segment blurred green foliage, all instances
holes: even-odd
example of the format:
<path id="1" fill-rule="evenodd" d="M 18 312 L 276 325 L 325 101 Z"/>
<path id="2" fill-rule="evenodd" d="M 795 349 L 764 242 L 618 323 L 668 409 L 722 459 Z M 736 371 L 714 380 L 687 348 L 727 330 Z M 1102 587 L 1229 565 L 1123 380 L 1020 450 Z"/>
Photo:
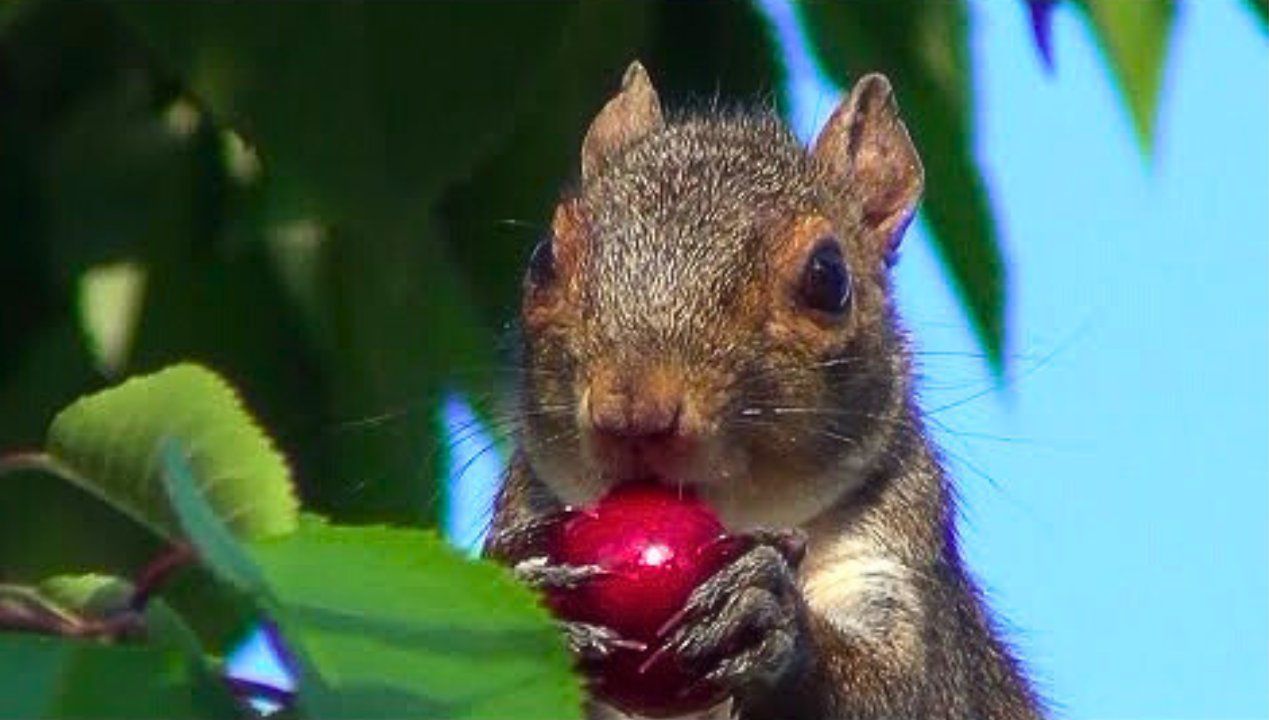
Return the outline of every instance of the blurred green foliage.
<path id="1" fill-rule="evenodd" d="M 338 519 L 433 525 L 440 506 L 437 404 L 451 389 L 464 393 L 505 431 L 498 408 L 509 400 L 511 335 L 522 262 L 550 216 L 553 199 L 574 176 L 580 138 L 631 58 L 642 58 L 670 107 L 782 103 L 783 68 L 771 30 L 753 6 L 743 3 L 622 2 L 600 3 L 157 3 L 26 0 L 0 6 L 0 448 L 37 445 L 49 417 L 76 396 L 115 378 L 191 358 L 214 367 L 241 390 L 291 459 L 305 506 Z M 795 6 L 821 67 L 841 85 L 874 68 L 890 73 L 928 169 L 925 220 L 991 366 L 1000 371 L 1007 353 L 1007 264 L 975 157 L 967 4 L 904 2 L 806 3 Z M 0 572 L 7 576 L 95 568 L 150 548 L 131 524 L 67 487 L 26 474 L 10 480 L 0 512 Z M 1077 0 L 1102 44 L 1146 148 L 1174 10 L 1172 1 L 1122 4 Z"/>
<path id="2" fill-rule="evenodd" d="M 11 448 L 38 443 L 49 416 L 77 395 L 115 377 L 191 358 L 215 367 L 241 389 L 294 463 L 305 505 L 337 518 L 431 524 L 438 507 L 435 404 L 448 389 L 462 390 L 489 414 L 508 396 L 505 329 L 518 295 L 520 266 L 574 168 L 578 138 L 632 56 L 648 59 L 671 97 L 709 87 L 730 98 L 770 97 L 777 73 L 764 28 L 746 5 L 640 4 L 321 5 L 68 3 L 33 0 L 11 8 L 0 34 L 0 147 L 0 445 Z M 135 537 L 134 529 L 67 489 L 24 476 L 10 481 L 10 501 L 0 508 L 0 566 L 13 575 L 99 563 L 102 552 L 50 552 L 59 562 L 7 555 L 16 547 L 85 548 L 90 536 Z M 51 508 L 39 519 L 18 508 Z"/>

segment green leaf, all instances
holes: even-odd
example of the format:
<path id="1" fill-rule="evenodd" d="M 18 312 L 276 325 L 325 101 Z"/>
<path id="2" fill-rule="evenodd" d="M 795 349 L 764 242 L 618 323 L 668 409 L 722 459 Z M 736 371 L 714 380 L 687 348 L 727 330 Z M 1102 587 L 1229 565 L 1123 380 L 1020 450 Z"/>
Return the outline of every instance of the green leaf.
<path id="1" fill-rule="evenodd" d="M 125 608 L 132 589 L 130 583 L 120 578 L 92 573 L 80 575 L 60 575 L 49 578 L 40 583 L 38 590 L 41 595 L 61 605 L 89 615 L 99 616 Z"/>
<path id="2" fill-rule="evenodd" d="M 1255 15 L 1262 30 L 1269 29 L 1269 0 L 1245 0 L 1245 3 Z"/>
<path id="3" fill-rule="evenodd" d="M 50 575 L 96 569 L 125 574 L 158 549 L 155 536 L 102 502 L 65 482 L 51 482 L 45 473 L 32 471 L 5 475 L 0 481 L 4 499 L 0 503 L 0 560 L 4 582 L 35 582 Z M 73 319 L 67 316 L 47 325 L 36 341 L 16 345 L 24 351 L 14 353 L 21 365 L 0 382 L 0 443 L 9 446 L 33 446 L 42 441 L 50 418 L 74 400 L 81 391 L 100 384 Z"/>
<path id="4" fill-rule="evenodd" d="M 0 718 L 222 718 L 237 715 L 235 703 L 221 686 L 197 664 L 171 649 L 110 645 L 31 634 L 0 634 Z"/>
<path id="5" fill-rule="evenodd" d="M 90 573 L 79 575 L 62 575 L 45 579 L 37 588 L 40 596 L 85 617 L 99 619 L 128 610 L 133 593 L 133 585 L 125 579 L 107 575 Z M 160 598 L 152 597 L 147 600 L 143 617 L 146 643 L 151 647 L 171 649 L 183 653 L 192 660 L 202 662 L 203 648 L 196 635 L 175 610 Z"/>
<path id="6" fill-rule="evenodd" d="M 139 314 L 144 287 L 145 271 L 135 263 L 121 262 L 94 267 L 85 272 L 80 281 L 79 295 L 80 315 L 84 330 L 98 367 L 111 376 L 117 375 L 126 363 Z"/>
<path id="7" fill-rule="evenodd" d="M 4 2 L 0 2 L 0 33 L 4 30 L 12 20 L 17 13 L 18 9 L 21 4 L 20 0 L 8 0 Z"/>
<path id="8" fill-rule="evenodd" d="M 270 617 L 277 626 L 292 628 L 292 622 L 280 607 L 261 569 L 234 536 L 230 529 L 216 513 L 199 490 L 200 481 L 179 443 L 170 437 L 161 441 L 161 455 L 163 482 L 184 533 L 194 545 L 202 562 L 219 578 L 244 594 L 258 611 Z M 329 691 L 302 647 L 290 647 L 296 665 L 292 669 L 305 691 L 297 701 L 297 707 L 307 710 L 329 698 Z"/>
<path id="9" fill-rule="evenodd" d="M 236 534 L 251 538 L 286 533 L 296 526 L 297 503 L 285 461 L 241 404 L 233 390 L 213 372 L 194 364 L 181 364 L 144 377 L 133 378 L 113 388 L 79 399 L 56 416 L 49 430 L 47 448 L 53 470 L 165 536 L 176 536 L 177 525 L 159 478 L 158 448 L 160 439 L 167 436 L 178 438 L 190 451 L 189 462 L 202 482 L 201 493 Z"/>
<path id="10" fill-rule="evenodd" d="M 752 3 L 687 3 L 665 0 L 651 5 L 655 13 L 647 47 L 639 49 L 638 56 L 648 69 L 660 97 L 671 107 L 701 105 L 703 100 L 716 107 L 728 107 L 732 102 L 741 107 L 772 100 L 776 83 L 782 72 L 782 65 L 771 30 Z M 617 89 L 610 85 L 603 101 Z M 597 112 L 602 102 L 593 107 Z"/>
<path id="11" fill-rule="evenodd" d="M 293 535 L 254 543 L 251 550 L 279 601 L 285 635 L 302 649 L 317 670 L 330 694 L 311 699 L 307 706 L 315 717 L 518 718 L 580 718 L 581 686 L 570 670 L 570 659 L 549 616 L 529 591 L 513 581 L 503 569 L 489 563 L 467 561 L 430 532 L 382 527 L 335 527 L 306 517 Z"/>
<path id="12" fill-rule="evenodd" d="M 164 481 L 182 526 L 204 560 L 218 575 L 249 594 L 280 628 L 298 662 L 300 706 L 318 717 L 578 717 L 580 693 L 554 625 L 534 597 L 493 564 L 466 562 L 432 533 L 384 528 L 337 528 L 306 518 L 297 533 L 254 545 L 249 557 L 197 491 L 197 478 L 174 440 L 162 443 Z"/>
<path id="13" fill-rule="evenodd" d="M 1148 154 L 1152 150 L 1154 125 L 1171 30 L 1175 19 L 1176 6 L 1173 0 L 1155 0 L 1139 2 L 1118 0 L 1079 0 L 1079 5 L 1086 13 L 1098 42 L 1107 58 L 1121 94 L 1130 112 L 1138 142 L 1143 151 Z"/>
<path id="14" fill-rule="evenodd" d="M 267 598 L 267 588 L 262 574 L 236 540 L 232 530 L 208 502 L 200 487 L 205 485 L 206 479 L 196 477 L 189 458 L 178 441 L 167 436 L 160 441 L 161 473 L 163 484 L 184 536 L 194 544 L 200 559 L 222 579 L 254 598 Z"/>
<path id="15" fill-rule="evenodd" d="M 1007 287 L 1006 269 L 989 200 L 975 157 L 972 118 L 973 101 L 966 41 L 968 24 L 963 2 L 935 2 L 897 1 L 882 3 L 813 2 L 797 6 L 823 68 L 845 89 L 866 72 L 882 71 L 892 80 L 902 113 L 925 166 L 926 186 L 922 210 L 940 259 L 995 373 L 1003 372 L 1008 341 L 1005 314 Z"/>

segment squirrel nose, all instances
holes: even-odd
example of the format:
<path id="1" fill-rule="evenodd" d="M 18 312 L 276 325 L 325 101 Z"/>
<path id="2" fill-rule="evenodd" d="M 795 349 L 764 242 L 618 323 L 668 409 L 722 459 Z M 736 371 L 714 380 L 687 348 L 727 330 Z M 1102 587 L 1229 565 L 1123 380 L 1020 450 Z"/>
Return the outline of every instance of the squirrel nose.
<path id="1" fill-rule="evenodd" d="M 667 382 L 628 380 L 623 382 L 602 381 L 593 383 L 591 387 L 589 409 L 591 424 L 597 432 L 624 439 L 649 439 L 676 435 L 679 431 L 683 405 L 682 391 Z"/>

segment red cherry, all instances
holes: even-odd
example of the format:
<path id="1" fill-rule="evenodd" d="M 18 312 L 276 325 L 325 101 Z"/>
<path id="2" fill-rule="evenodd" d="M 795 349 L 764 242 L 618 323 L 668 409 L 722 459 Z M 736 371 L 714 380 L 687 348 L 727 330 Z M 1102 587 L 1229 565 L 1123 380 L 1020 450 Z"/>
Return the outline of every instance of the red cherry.
<path id="1" fill-rule="evenodd" d="M 689 493 L 655 484 L 625 484 L 613 490 L 592 508 L 577 512 L 562 522 L 551 543 L 552 560 L 563 564 L 600 566 L 611 573 L 571 589 L 552 591 L 547 600 L 559 617 L 606 626 L 625 638 L 648 645 L 644 651 L 620 649 L 591 669 L 592 690 L 600 697 L 625 711 L 652 717 L 664 717 L 708 708 L 721 699 L 723 690 L 683 670 L 672 653 L 663 653 L 648 662 L 662 644 L 656 633 L 682 608 L 693 590 L 724 566 L 735 555 L 736 547 L 711 509 Z"/>

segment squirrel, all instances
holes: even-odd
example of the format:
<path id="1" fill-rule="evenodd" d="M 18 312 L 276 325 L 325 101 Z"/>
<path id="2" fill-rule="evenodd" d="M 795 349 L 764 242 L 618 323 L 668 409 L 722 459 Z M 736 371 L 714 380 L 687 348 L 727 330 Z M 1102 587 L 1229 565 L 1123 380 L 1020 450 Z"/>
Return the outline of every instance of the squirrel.
<path id="1" fill-rule="evenodd" d="M 617 482 L 652 479 L 688 485 L 713 507 L 730 531 L 750 534 L 758 542 L 692 593 L 682 628 L 667 640 L 681 663 L 729 689 L 731 713 L 741 718 L 960 718 L 982 720 L 1041 718 L 1042 705 L 999 631 L 957 549 L 952 489 L 914 399 L 912 360 L 896 312 L 888 269 L 924 188 L 923 165 L 900 117 L 889 80 L 877 73 L 861 78 L 807 150 L 770 111 L 699 114 L 667 119 L 647 73 L 636 60 L 587 131 L 582 144 L 580 183 L 557 204 L 549 232 L 528 261 L 520 320 L 517 445 L 498 495 L 485 552 L 539 587 L 576 583 L 588 568 L 550 566 L 534 540 L 548 519 L 565 507 L 592 503 Z M 619 648 L 623 640 L 605 628 L 563 623 L 571 647 L 583 663 Z M 591 717 L 615 717 L 615 711 L 591 700 Z"/>

